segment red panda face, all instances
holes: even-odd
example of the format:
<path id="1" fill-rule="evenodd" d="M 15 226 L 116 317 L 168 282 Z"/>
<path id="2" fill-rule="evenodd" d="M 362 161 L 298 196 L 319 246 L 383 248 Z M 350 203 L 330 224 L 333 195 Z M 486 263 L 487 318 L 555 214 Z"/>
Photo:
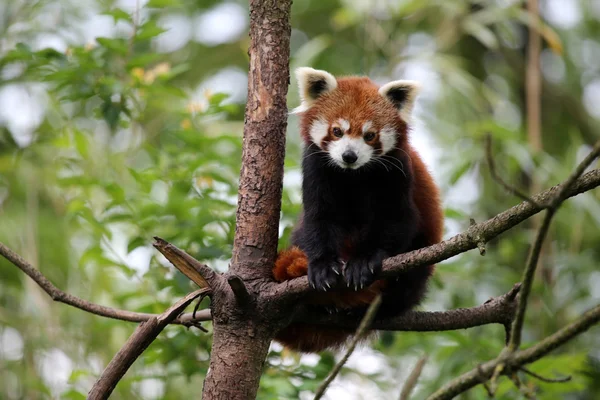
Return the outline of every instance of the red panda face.
<path id="1" fill-rule="evenodd" d="M 332 123 L 324 116 L 319 116 L 310 123 L 309 133 L 311 141 L 323 150 L 327 151 L 333 162 L 343 168 L 357 169 L 369 163 L 375 157 L 383 155 L 395 148 L 399 134 L 395 123 L 380 125 L 371 120 L 356 118 L 333 118 Z"/>
<path id="2" fill-rule="evenodd" d="M 307 144 L 314 144 L 327 153 L 335 165 L 345 169 L 358 169 L 372 162 L 382 162 L 376 159 L 403 145 L 406 141 L 407 125 L 418 88 L 417 83 L 410 81 L 395 81 L 378 88 L 370 79 L 363 77 L 350 77 L 337 79 L 327 72 L 306 68 L 299 68 L 296 72 L 299 84 L 302 103 L 293 113 L 302 113 L 301 126 L 302 134 Z"/>

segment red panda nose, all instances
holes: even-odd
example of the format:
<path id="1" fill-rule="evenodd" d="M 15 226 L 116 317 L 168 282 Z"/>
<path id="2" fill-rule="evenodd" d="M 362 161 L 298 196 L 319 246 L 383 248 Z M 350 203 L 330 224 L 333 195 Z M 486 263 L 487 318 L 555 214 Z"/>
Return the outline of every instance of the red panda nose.
<path id="1" fill-rule="evenodd" d="M 348 150 L 342 154 L 342 158 L 344 162 L 349 164 L 353 164 L 358 158 L 357 154 L 354 151 Z"/>

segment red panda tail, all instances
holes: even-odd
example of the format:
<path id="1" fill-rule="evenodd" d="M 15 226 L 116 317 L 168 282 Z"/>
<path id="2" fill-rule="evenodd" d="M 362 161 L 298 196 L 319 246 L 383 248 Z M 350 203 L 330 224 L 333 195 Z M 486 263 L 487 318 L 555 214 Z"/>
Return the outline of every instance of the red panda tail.
<path id="1" fill-rule="evenodd" d="M 278 255 L 273 272 L 274 279 L 279 282 L 283 282 L 288 280 L 307 275 L 308 269 L 308 259 L 305 253 L 296 246 L 294 246 L 286 250 L 281 251 Z"/>
<path id="2" fill-rule="evenodd" d="M 313 324 L 299 323 L 293 323 L 279 332 L 275 339 L 288 348 L 301 352 L 318 352 L 327 349 L 336 349 L 342 347 L 354 333 L 354 330 L 336 328 Z M 383 288 L 383 281 L 377 281 L 368 288 L 358 292 L 352 291 L 341 291 L 326 293 L 314 293 L 308 299 L 309 304 L 334 307 L 341 309 L 347 309 L 368 305 Z M 305 253 L 297 247 L 295 246 L 280 252 L 273 269 L 274 279 L 280 282 L 307 275 L 308 269 L 308 259 Z"/>

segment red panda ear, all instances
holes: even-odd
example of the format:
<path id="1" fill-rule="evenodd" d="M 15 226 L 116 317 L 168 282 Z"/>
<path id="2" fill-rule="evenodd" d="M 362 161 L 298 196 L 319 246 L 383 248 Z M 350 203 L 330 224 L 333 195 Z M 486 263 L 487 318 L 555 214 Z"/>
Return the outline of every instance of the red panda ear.
<path id="1" fill-rule="evenodd" d="M 307 67 L 300 67 L 295 70 L 296 77 L 298 82 L 301 102 L 300 106 L 293 110 L 293 113 L 299 113 L 308 110 L 319 97 L 336 89 L 337 87 L 337 82 L 334 76 L 327 72 L 322 70 L 318 70 Z"/>
<path id="2" fill-rule="evenodd" d="M 379 89 L 380 96 L 381 95 L 392 103 L 398 111 L 400 115 L 405 122 L 410 122 L 415 99 L 420 89 L 420 85 L 417 81 L 402 80 L 398 80 L 387 83 Z"/>

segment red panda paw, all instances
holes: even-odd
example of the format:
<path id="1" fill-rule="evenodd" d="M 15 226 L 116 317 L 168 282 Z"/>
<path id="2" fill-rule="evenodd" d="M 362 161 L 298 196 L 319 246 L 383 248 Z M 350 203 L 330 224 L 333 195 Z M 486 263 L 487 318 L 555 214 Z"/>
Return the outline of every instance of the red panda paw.
<path id="1" fill-rule="evenodd" d="M 341 278 L 342 265 L 341 261 L 334 259 L 327 259 L 323 258 L 321 259 L 317 259 L 309 262 L 308 271 L 308 277 L 310 285 L 317 290 L 326 291 L 338 285 Z"/>
<path id="2" fill-rule="evenodd" d="M 382 263 L 386 256 L 385 252 L 381 251 L 377 251 L 373 255 L 351 258 L 346 264 L 344 271 L 344 276 L 347 286 L 357 291 L 369 286 L 374 282 L 375 278 L 380 272 L 382 268 Z"/>

